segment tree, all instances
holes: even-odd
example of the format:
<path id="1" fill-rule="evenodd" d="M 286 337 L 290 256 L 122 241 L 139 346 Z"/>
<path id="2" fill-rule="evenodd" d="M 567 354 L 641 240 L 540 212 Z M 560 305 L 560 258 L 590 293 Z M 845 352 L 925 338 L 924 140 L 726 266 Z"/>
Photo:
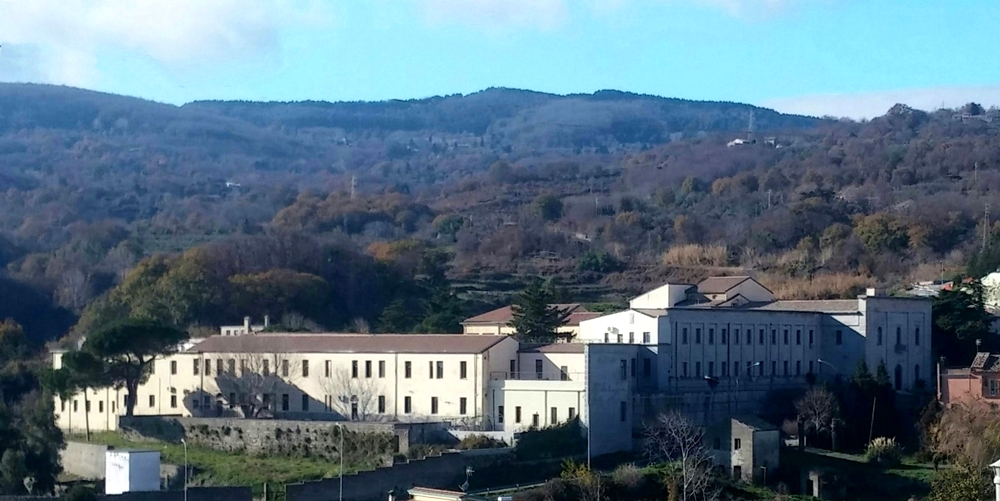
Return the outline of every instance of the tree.
<path id="1" fill-rule="evenodd" d="M 329 376 L 320 378 L 320 386 L 330 400 L 327 405 L 335 412 L 345 419 L 353 421 L 369 421 L 378 419 L 380 415 L 378 411 L 378 397 L 385 393 L 379 379 L 362 371 L 361 368 L 352 368 L 340 367 Z"/>
<path id="2" fill-rule="evenodd" d="M 55 486 L 57 477 L 62 470 L 59 457 L 60 451 L 65 445 L 63 434 L 55 424 L 55 414 L 51 397 L 34 392 L 19 400 L 14 407 L 0 404 L 0 453 L 0 494 L 9 495 L 18 495 L 27 493 L 30 484 L 32 493 L 51 493 Z M 25 478 L 33 478 L 33 483 L 24 483 Z"/>
<path id="3" fill-rule="evenodd" d="M 465 317 L 463 305 L 457 295 L 449 287 L 445 286 L 433 290 L 430 297 L 423 304 L 425 316 L 416 330 L 423 333 L 461 333 L 461 322 Z"/>
<path id="4" fill-rule="evenodd" d="M 899 251 L 906 247 L 909 241 L 905 226 L 895 217 L 885 213 L 877 213 L 872 215 L 858 217 L 855 222 L 854 232 L 866 247 L 872 252 L 889 251 Z"/>
<path id="5" fill-rule="evenodd" d="M 705 429 L 696 425 L 678 411 L 659 415 L 655 423 L 644 430 L 645 453 L 654 462 L 677 461 L 679 470 L 677 473 L 682 501 L 695 500 L 713 500 L 718 499 L 721 489 L 713 484 L 711 474 L 712 458 L 704 443 Z"/>
<path id="6" fill-rule="evenodd" d="M 570 313 L 550 304 L 552 295 L 540 279 L 534 279 L 515 298 L 511 308 L 513 317 L 508 326 L 514 327 L 518 340 L 533 342 L 552 342 L 558 337 L 557 329 L 565 323 Z"/>
<path id="7" fill-rule="evenodd" d="M 547 221 L 556 221 L 562 217 L 564 208 L 563 203 L 560 199 L 553 195 L 549 194 L 544 194 L 535 199 L 534 205 L 540 217 Z"/>
<path id="8" fill-rule="evenodd" d="M 413 315 L 407 305 L 405 300 L 401 298 L 397 298 L 384 308 L 379 317 L 377 327 L 380 332 L 387 333 L 403 333 L 410 332 L 416 322 Z"/>
<path id="9" fill-rule="evenodd" d="M 53 388 L 55 393 L 64 399 L 70 397 L 78 391 L 83 391 L 86 438 L 89 443 L 91 436 L 89 424 L 89 412 L 90 408 L 88 390 L 94 388 L 99 388 L 114 384 L 109 375 L 108 368 L 101 359 L 86 351 L 71 351 L 63 354 L 62 359 L 62 368 L 58 369 L 52 380 L 55 384 Z"/>
<path id="10" fill-rule="evenodd" d="M 990 329 L 994 317 L 985 311 L 982 284 L 976 280 L 967 281 L 962 279 L 956 279 L 952 282 L 957 286 L 951 290 L 942 290 L 934 299 L 932 305 L 932 346 L 935 353 L 946 358 L 949 364 L 970 364 L 977 349 L 975 340 L 980 339 L 984 344 L 981 349 L 989 350 L 996 347 Z"/>
<path id="11" fill-rule="evenodd" d="M 129 320 L 95 332 L 83 342 L 82 350 L 91 354 L 103 363 L 106 368 L 107 379 L 115 388 L 125 388 L 127 393 L 126 406 L 126 416 L 132 416 L 136 402 L 138 387 L 148 379 L 151 365 L 157 356 L 169 353 L 189 338 L 187 333 L 146 320 Z"/>
<path id="12" fill-rule="evenodd" d="M 245 418 L 260 418 L 275 404 L 270 399 L 285 385 L 292 385 L 302 370 L 301 361 L 296 357 L 276 353 L 243 352 L 217 355 L 226 361 L 227 367 L 222 373 L 216 373 L 215 378 L 216 384 L 222 394 L 235 394 L 236 401 L 229 404 L 239 406 Z"/>
<path id="13" fill-rule="evenodd" d="M 834 421 L 839 418 L 839 404 L 835 396 L 829 391 L 824 388 L 814 387 L 794 404 L 799 418 L 805 424 L 806 432 L 816 436 L 832 432 Z"/>

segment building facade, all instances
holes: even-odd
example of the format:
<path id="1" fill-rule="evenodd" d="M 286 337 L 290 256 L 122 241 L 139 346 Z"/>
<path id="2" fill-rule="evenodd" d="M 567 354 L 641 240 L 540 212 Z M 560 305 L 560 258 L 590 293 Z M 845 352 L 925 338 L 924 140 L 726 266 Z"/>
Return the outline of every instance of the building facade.
<path id="1" fill-rule="evenodd" d="M 1000 405 L 1000 354 L 984 352 L 979 352 L 970 366 L 966 368 L 943 368 L 939 371 L 937 384 L 938 400 L 943 406 L 948 407 L 958 404 L 969 407 L 977 405 Z"/>

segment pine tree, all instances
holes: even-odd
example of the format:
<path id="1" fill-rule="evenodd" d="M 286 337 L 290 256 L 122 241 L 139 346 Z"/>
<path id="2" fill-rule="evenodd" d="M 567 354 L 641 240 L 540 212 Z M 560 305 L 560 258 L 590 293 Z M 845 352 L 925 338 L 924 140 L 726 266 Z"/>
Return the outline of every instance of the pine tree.
<path id="1" fill-rule="evenodd" d="M 424 333 L 461 333 L 461 322 L 464 318 L 464 309 L 461 301 L 449 286 L 442 286 L 435 289 L 428 300 L 424 303 L 425 315 L 417 331 Z"/>
<path id="2" fill-rule="evenodd" d="M 416 320 L 403 299 L 395 299 L 382 310 L 378 320 L 377 327 L 380 332 L 387 333 L 407 333 L 412 331 Z"/>
<path id="3" fill-rule="evenodd" d="M 508 325 L 515 329 L 518 340 L 533 342 L 554 342 L 558 335 L 556 330 L 565 323 L 569 313 L 549 304 L 553 295 L 551 291 L 546 288 L 540 279 L 534 279 L 515 298 L 512 308 L 513 318 Z"/>
<path id="4" fill-rule="evenodd" d="M 877 368 L 875 379 L 875 383 L 880 389 L 891 388 L 892 384 L 888 372 L 883 359 L 879 364 Z"/>

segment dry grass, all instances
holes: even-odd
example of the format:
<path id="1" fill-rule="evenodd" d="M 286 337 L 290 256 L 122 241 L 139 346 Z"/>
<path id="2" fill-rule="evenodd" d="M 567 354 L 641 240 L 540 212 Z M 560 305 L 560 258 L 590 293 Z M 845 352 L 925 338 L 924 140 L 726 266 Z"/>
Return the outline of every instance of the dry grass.
<path id="1" fill-rule="evenodd" d="M 722 267 L 727 265 L 728 255 L 726 247 L 719 245 L 709 245 L 687 244 L 688 245 L 673 246 L 662 255 L 662 264 L 669 266 L 707 266 Z"/>
<path id="2" fill-rule="evenodd" d="M 777 298 L 782 299 L 814 300 L 821 299 L 854 298 L 863 293 L 865 288 L 873 285 L 874 281 L 871 277 L 859 275 L 840 273 L 815 276 L 811 279 L 803 278 L 793 278 L 774 273 L 760 275 L 759 281 L 771 290 Z"/>

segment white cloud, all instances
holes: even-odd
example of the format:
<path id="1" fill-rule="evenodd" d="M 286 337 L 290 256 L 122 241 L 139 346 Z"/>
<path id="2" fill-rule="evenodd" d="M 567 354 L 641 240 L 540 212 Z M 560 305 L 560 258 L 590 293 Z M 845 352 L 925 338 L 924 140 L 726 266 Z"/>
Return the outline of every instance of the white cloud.
<path id="1" fill-rule="evenodd" d="M 22 48 L 16 52 L 26 54 L 33 51 L 37 60 L 34 64 L 22 62 L 21 66 L 36 67 L 33 73 L 43 81 L 85 86 L 98 78 L 97 53 L 106 49 L 124 50 L 142 55 L 171 68 L 243 58 L 253 58 L 273 52 L 278 46 L 281 31 L 288 28 L 329 21 L 329 14 L 321 0 L 0 0 L 0 44 Z M 14 68 L 14 75 L 4 75 L 6 81 L 18 76 L 18 68 Z"/>
<path id="2" fill-rule="evenodd" d="M 435 23 L 457 22 L 491 30 L 509 28 L 527 27 L 545 29 L 552 29 L 562 24 L 569 17 L 569 8 L 566 0 L 407 0 L 417 6 L 428 21 Z"/>
<path id="3" fill-rule="evenodd" d="M 774 99 L 764 102 L 763 105 L 785 113 L 792 113 L 816 116 L 848 117 L 857 119 L 881 116 L 896 103 L 903 103 L 915 108 L 929 111 L 943 108 L 956 108 L 970 102 L 976 102 L 986 107 L 1000 106 L 1000 84 L 989 86 L 940 87 L 913 89 L 905 89 L 876 92 L 817 95 Z"/>
<path id="4" fill-rule="evenodd" d="M 736 17 L 755 17 L 772 15 L 790 8 L 793 4 L 802 3 L 806 0 L 695 0 L 696 3 L 721 10 L 727 14 Z"/>

